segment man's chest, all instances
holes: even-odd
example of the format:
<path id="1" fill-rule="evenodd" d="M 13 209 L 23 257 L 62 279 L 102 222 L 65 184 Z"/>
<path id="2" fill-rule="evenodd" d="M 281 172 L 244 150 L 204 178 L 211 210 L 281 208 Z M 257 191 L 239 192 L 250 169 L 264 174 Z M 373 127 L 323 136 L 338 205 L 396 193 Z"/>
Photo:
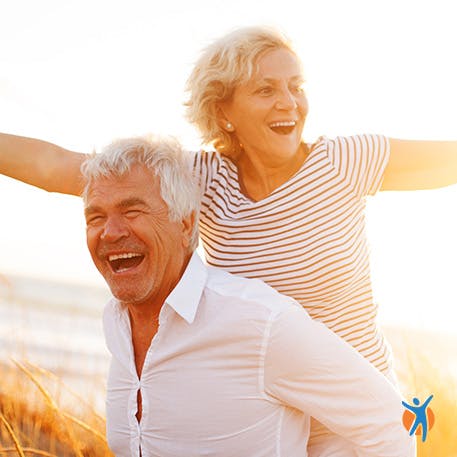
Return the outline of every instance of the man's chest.
<path id="1" fill-rule="evenodd" d="M 258 361 L 232 353 L 228 343 L 226 352 L 219 347 L 202 349 L 190 348 L 192 356 L 162 353 L 155 357 L 154 347 L 146 354 L 141 379 L 135 379 L 130 370 L 113 358 L 108 381 L 107 400 L 107 427 L 110 446 L 116 454 L 123 455 L 120 449 L 135 447 L 137 442 L 142 448 L 142 456 L 155 455 L 163 456 L 192 455 L 224 455 L 224 449 L 239 450 L 240 454 L 232 453 L 226 455 L 255 455 L 254 446 L 260 436 L 271 436 L 278 427 L 281 409 L 277 404 L 265 400 L 259 389 Z M 141 391 L 142 405 L 141 422 L 137 422 L 137 393 Z"/>

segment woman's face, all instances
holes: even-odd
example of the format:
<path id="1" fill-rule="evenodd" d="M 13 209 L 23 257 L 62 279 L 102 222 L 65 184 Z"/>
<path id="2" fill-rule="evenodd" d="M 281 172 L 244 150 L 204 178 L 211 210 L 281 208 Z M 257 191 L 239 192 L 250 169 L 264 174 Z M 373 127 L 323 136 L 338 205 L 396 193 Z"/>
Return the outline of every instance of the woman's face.
<path id="1" fill-rule="evenodd" d="M 253 157 L 257 158 L 271 166 L 280 165 L 286 160 L 294 157 L 300 146 L 303 128 L 308 110 L 308 104 L 303 88 L 304 79 L 298 59 L 293 53 L 286 49 L 279 49 L 268 52 L 259 58 L 257 71 L 249 81 L 236 87 L 232 98 L 220 105 L 221 111 L 221 117 L 220 121 L 223 128 L 227 129 L 227 122 L 233 125 L 234 132 L 243 148 L 244 152 Z"/>

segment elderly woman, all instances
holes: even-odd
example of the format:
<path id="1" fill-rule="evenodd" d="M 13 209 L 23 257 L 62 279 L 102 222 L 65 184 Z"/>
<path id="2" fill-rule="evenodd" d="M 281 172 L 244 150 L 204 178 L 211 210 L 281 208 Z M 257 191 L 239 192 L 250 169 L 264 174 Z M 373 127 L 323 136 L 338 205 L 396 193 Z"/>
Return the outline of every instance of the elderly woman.
<path id="1" fill-rule="evenodd" d="M 457 182 L 457 142 L 400 141 L 375 135 L 365 135 L 332 139 L 321 137 L 314 145 L 303 142 L 302 132 L 308 111 L 301 63 L 289 40 L 276 30 L 256 27 L 238 30 L 218 40 L 204 51 L 188 81 L 188 117 L 199 129 L 205 144 L 213 144 L 214 150 L 191 154 L 192 163 L 201 185 L 202 201 L 200 219 L 200 232 L 208 263 L 247 277 L 262 279 L 282 293 L 292 296 L 304 306 L 312 317 L 324 323 L 349 343 L 394 382 L 394 377 L 389 348 L 376 324 L 376 306 L 373 301 L 364 218 L 365 198 L 381 190 L 409 190 L 435 188 Z M 79 166 L 84 156 L 38 140 L 3 135 L 0 140 L 0 172 L 48 190 L 78 195 L 80 191 Z M 309 445 L 310 455 L 353 456 L 350 445 L 314 424 L 314 432 Z"/>

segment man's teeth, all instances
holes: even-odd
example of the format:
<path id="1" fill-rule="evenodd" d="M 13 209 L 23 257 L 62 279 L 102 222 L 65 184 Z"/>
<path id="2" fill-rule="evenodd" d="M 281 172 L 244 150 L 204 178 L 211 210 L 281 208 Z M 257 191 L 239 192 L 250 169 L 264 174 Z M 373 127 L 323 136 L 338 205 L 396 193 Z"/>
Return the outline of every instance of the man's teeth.
<path id="1" fill-rule="evenodd" d="M 275 122 L 270 124 L 270 127 L 292 127 L 296 125 L 296 122 L 294 121 L 283 121 L 279 122 Z"/>
<path id="2" fill-rule="evenodd" d="M 124 254 L 110 255 L 108 258 L 109 262 L 114 261 L 120 259 L 126 259 L 135 257 L 139 257 L 142 255 L 138 253 L 122 253 Z"/>

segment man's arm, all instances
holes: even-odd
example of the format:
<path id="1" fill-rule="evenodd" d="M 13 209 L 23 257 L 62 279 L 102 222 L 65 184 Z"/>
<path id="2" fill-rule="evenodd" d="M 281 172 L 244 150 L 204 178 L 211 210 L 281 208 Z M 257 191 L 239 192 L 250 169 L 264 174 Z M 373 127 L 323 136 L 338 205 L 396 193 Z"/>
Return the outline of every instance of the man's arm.
<path id="1" fill-rule="evenodd" d="M 415 457 L 415 442 L 409 436 L 402 424 L 403 407 L 400 395 L 383 375 L 366 360 L 353 348 L 322 324 L 312 320 L 304 310 L 298 307 L 283 312 L 273 323 L 267 348 L 265 362 L 265 390 L 268 395 L 291 407 L 298 409 L 318 420 L 336 434 L 340 435 L 353 444 L 356 455 L 366 457 Z"/>
<path id="2" fill-rule="evenodd" d="M 75 195 L 80 195 L 82 190 L 82 182 L 80 172 L 80 166 L 86 154 L 77 153 L 47 142 L 35 139 L 5 134 L 0 134 L 0 173 L 46 190 L 50 192 L 56 192 Z"/>
<path id="3" fill-rule="evenodd" d="M 390 145 L 391 151 L 389 161 L 385 170 L 383 182 L 381 190 L 417 190 L 438 188 L 457 183 L 457 141 L 421 141 L 390 139 Z"/>

